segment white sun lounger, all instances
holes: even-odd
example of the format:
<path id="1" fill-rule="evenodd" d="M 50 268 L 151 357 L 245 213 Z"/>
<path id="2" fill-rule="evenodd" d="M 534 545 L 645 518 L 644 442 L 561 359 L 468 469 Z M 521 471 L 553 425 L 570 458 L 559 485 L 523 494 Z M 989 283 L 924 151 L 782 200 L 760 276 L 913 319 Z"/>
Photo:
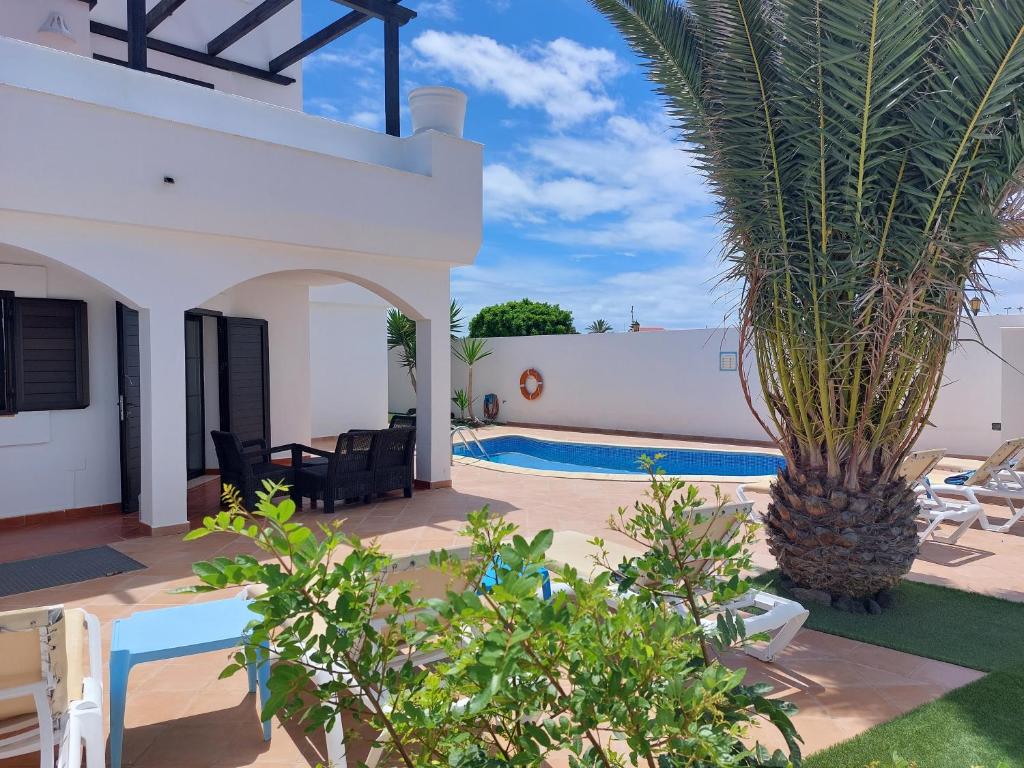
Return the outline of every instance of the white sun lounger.
<path id="1" fill-rule="evenodd" d="M 771 638 L 767 643 L 749 644 L 742 647 L 746 653 L 762 661 L 771 662 L 793 639 L 810 614 L 799 602 L 758 590 L 751 590 L 745 596 L 721 608 L 741 617 L 748 635 L 767 633 Z M 547 552 L 548 560 L 557 565 L 570 565 L 583 576 L 594 576 L 602 568 L 593 559 L 600 551 L 589 541 L 594 537 L 575 531 L 557 531 L 552 545 Z M 720 507 L 706 507 L 695 511 L 708 521 L 703 535 L 727 539 L 737 531 L 740 523 L 752 512 L 752 504 L 748 502 Z M 618 563 L 643 553 L 637 549 L 606 540 L 605 545 L 610 563 Z M 703 622 L 706 632 L 715 633 L 717 625 L 714 617 L 707 617 Z M 681 603 L 676 606 L 677 610 L 686 611 Z"/>
<path id="2" fill-rule="evenodd" d="M 1004 441 L 966 481 L 963 485 L 921 483 L 927 491 L 927 496 L 936 509 L 977 509 L 976 517 L 982 530 L 1005 533 L 1024 517 L 1024 437 Z M 1004 499 L 1010 510 L 1010 519 L 1004 524 L 995 524 L 989 520 L 978 496 L 998 497 Z M 964 501 L 943 500 L 941 496 L 960 496 Z"/>
<path id="3" fill-rule="evenodd" d="M 936 541 L 954 544 L 979 518 L 983 511 L 981 504 L 969 502 L 960 502 L 942 498 L 931 492 L 931 487 L 927 476 L 934 470 L 946 453 L 942 448 L 909 453 L 901 465 L 899 472 L 902 477 L 906 479 L 917 495 L 918 515 L 927 526 L 920 532 L 920 540 L 924 541 L 930 536 Z M 958 523 L 957 528 L 947 536 L 938 535 L 939 526 L 945 523 Z"/>

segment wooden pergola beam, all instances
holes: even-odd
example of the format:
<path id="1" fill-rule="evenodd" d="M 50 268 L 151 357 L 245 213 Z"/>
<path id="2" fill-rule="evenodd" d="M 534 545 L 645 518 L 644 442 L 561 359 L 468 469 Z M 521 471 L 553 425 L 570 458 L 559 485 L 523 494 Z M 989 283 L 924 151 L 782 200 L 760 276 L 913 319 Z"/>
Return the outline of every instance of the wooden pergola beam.
<path id="1" fill-rule="evenodd" d="M 127 61 L 130 68 L 143 71 L 147 71 L 147 23 L 146 0 L 127 0 Z"/>
<path id="2" fill-rule="evenodd" d="M 279 72 L 321 48 L 350 31 L 369 21 L 370 17 L 358 11 L 352 11 L 275 58 L 269 64 L 268 69 L 272 72 Z"/>
<path id="3" fill-rule="evenodd" d="M 268 20 L 293 2 L 295 0 L 265 0 L 256 7 L 207 44 L 207 52 L 211 55 L 217 55 Z"/>
<path id="4" fill-rule="evenodd" d="M 216 68 L 229 71 L 281 85 L 290 85 L 296 81 L 292 78 L 238 62 L 211 55 L 175 44 L 148 37 L 145 42 L 148 49 Z M 92 33 L 124 42 L 128 42 L 128 31 L 96 21 L 90 21 L 90 29 Z"/>
<path id="5" fill-rule="evenodd" d="M 146 28 L 147 34 L 151 32 L 176 11 L 187 0 L 160 0 L 146 15 Z"/>
<path id="6" fill-rule="evenodd" d="M 400 27 L 418 16 L 415 12 L 388 0 L 332 0 L 336 3 L 378 19 L 396 21 Z"/>

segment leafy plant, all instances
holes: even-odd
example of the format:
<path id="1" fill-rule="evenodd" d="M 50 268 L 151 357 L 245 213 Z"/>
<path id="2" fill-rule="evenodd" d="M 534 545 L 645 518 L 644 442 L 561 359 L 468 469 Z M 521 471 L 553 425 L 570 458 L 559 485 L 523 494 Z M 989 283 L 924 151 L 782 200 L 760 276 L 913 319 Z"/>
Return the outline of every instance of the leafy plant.
<path id="1" fill-rule="evenodd" d="M 613 330 L 612 326 L 603 319 L 598 319 L 587 325 L 586 332 L 591 334 L 598 333 L 605 333 L 612 332 Z"/>
<path id="2" fill-rule="evenodd" d="M 460 419 L 464 420 L 466 411 L 470 406 L 471 402 L 469 396 L 465 390 L 459 389 L 453 393 L 452 401 L 460 411 Z"/>
<path id="3" fill-rule="evenodd" d="M 501 304 L 485 307 L 469 322 L 469 333 L 470 337 L 485 338 L 544 335 L 571 334 L 576 333 L 571 312 L 554 305 L 543 302 L 535 302 L 525 298 L 518 301 L 511 301 Z"/>
<path id="4" fill-rule="evenodd" d="M 473 412 L 473 383 L 474 367 L 476 363 L 492 354 L 493 350 L 487 348 L 485 339 L 468 337 L 460 340 L 454 347 L 454 353 L 458 359 L 467 365 L 468 389 L 468 405 L 470 421 L 476 422 L 477 420 Z"/>
<path id="5" fill-rule="evenodd" d="M 386 325 L 387 342 L 388 350 L 398 349 L 399 364 L 407 370 L 413 390 L 416 391 L 416 321 L 406 315 L 397 308 L 389 308 L 387 312 Z M 450 334 L 453 344 L 463 328 L 462 307 L 454 299 L 450 301 Z"/>
<path id="6" fill-rule="evenodd" d="M 218 533 L 243 537 L 265 554 L 259 559 L 249 554 L 217 558 L 193 566 L 201 584 L 192 591 L 210 591 L 241 584 L 255 584 L 252 607 L 256 616 L 246 644 L 223 674 L 235 674 L 271 647 L 276 651 L 264 716 L 300 717 L 309 730 L 330 727 L 341 712 L 352 712 L 383 734 L 377 745 L 406 768 L 534 766 L 556 752 L 569 754 L 572 765 L 611 768 L 637 765 L 691 768 L 799 765 L 800 755 L 787 704 L 766 698 L 767 686 L 743 684 L 744 672 L 705 658 L 699 616 L 674 609 L 654 585 L 679 582 L 661 548 L 635 561 L 635 571 L 653 577 L 617 586 L 610 569 L 585 579 L 571 567 L 552 568 L 545 556 L 554 534 L 544 530 L 528 541 L 512 524 L 483 510 L 471 513 L 462 534 L 470 543 L 463 557 L 443 550 L 429 559 L 449 588 L 430 599 L 414 595 L 414 583 L 393 578 L 394 561 L 380 549 L 342 531 L 336 522 L 314 531 L 292 520 L 296 508 L 290 500 L 272 501 L 282 488 L 268 482 L 253 513 L 242 509 L 238 493 L 226 488 L 227 510 L 206 519 L 187 539 Z M 695 497 L 688 489 L 680 505 L 655 503 L 640 522 L 623 524 L 643 542 L 649 534 L 684 534 Z M 745 745 L 754 719 L 770 721 L 785 737 L 793 755 Z M 540 588 L 548 577 L 560 586 L 549 600 Z M 656 498 L 663 498 L 668 486 L 651 489 Z M 662 509 L 673 521 L 655 522 Z M 413 662 L 428 656 L 432 665 Z"/>
<path id="7" fill-rule="evenodd" d="M 927 423 L 965 307 L 965 289 L 984 290 L 983 261 L 1005 258 L 1005 247 L 1024 238 L 1024 197 L 1019 190 L 1024 148 L 1024 3 L 1001 0 L 693 0 L 592 0 L 646 61 L 647 70 L 719 200 L 725 231 L 726 277 L 740 282 L 741 378 L 750 407 L 786 456 L 787 466 L 773 485 L 767 525 L 770 547 L 785 574 L 800 585 L 860 598 L 893 586 L 908 571 L 917 552 L 914 497 L 897 469 Z M 753 401 L 751 376 L 756 375 L 764 396 L 763 412 Z"/>

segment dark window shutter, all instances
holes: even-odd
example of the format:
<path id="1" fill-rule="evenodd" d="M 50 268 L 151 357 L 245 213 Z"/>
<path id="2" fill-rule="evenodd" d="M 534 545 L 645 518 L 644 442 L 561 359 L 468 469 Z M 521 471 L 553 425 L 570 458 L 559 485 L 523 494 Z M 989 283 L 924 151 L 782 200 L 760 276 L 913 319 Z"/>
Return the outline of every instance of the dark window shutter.
<path id="1" fill-rule="evenodd" d="M 218 319 L 220 407 L 221 430 L 236 433 L 242 441 L 257 439 L 263 439 L 270 445 L 269 367 L 268 324 L 266 320 L 229 317 L 222 317 Z"/>
<path id="2" fill-rule="evenodd" d="M 89 406 L 88 331 L 86 302 L 76 300 L 26 298 L 15 297 L 13 304 L 13 346 L 15 409 L 21 411 L 80 409 Z"/>

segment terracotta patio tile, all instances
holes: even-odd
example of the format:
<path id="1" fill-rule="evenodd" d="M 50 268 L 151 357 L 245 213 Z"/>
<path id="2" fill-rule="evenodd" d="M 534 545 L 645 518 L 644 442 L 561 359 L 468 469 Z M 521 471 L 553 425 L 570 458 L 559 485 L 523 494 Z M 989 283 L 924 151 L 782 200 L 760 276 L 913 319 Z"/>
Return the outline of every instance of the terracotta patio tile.
<path id="1" fill-rule="evenodd" d="M 323 734 L 305 735 L 300 727 L 275 722 L 272 743 L 261 742 L 255 697 L 248 694 L 244 673 L 223 681 L 216 679 L 229 654 L 221 653 L 142 665 L 131 671 L 124 763 L 135 768 L 188 767 L 234 768 L 314 765 L 323 755 Z M 727 664 L 748 668 L 748 679 L 768 682 L 802 709 L 795 719 L 809 753 L 851 736 L 979 677 L 980 673 L 812 631 L 803 631 L 772 666 L 742 655 L 729 655 Z M 332 519 L 306 507 L 296 518 L 314 524 L 346 518 L 345 531 L 378 536 L 385 549 L 400 555 L 456 544 L 468 512 L 487 503 L 531 534 L 545 527 L 603 533 L 609 513 L 630 504 L 644 492 L 644 484 L 524 476 L 457 464 L 453 469 L 455 487 L 376 501 L 373 505 L 344 507 Z M 146 570 L 0 599 L 0 609 L 61 602 L 87 607 L 101 619 L 104 649 L 109 647 L 112 621 L 138 610 L 217 598 L 225 595 L 171 595 L 168 590 L 191 582 L 191 563 L 221 554 L 256 553 L 251 544 L 226 536 L 213 536 L 186 544 L 178 537 L 126 538 L 120 516 L 97 516 L 53 524 L 0 531 L 0 562 L 105 542 L 145 564 Z M 1024 601 L 1024 523 L 1008 535 L 969 530 L 958 546 L 926 543 L 910 577 Z M 189 511 L 193 517 L 217 509 L 218 484 L 209 482 L 189 491 Z M 558 438 L 650 445 L 690 445 L 679 441 L 557 433 Z M 757 564 L 766 568 L 775 566 L 762 539 L 756 546 Z M 39 764 L 36 757 L 19 762 L 0 761 L 1 768 Z M 767 496 L 752 493 L 757 509 L 763 509 Z M 350 751 L 354 761 L 367 747 L 357 743 Z M 1005 508 L 992 507 L 993 518 L 1005 513 Z"/>

